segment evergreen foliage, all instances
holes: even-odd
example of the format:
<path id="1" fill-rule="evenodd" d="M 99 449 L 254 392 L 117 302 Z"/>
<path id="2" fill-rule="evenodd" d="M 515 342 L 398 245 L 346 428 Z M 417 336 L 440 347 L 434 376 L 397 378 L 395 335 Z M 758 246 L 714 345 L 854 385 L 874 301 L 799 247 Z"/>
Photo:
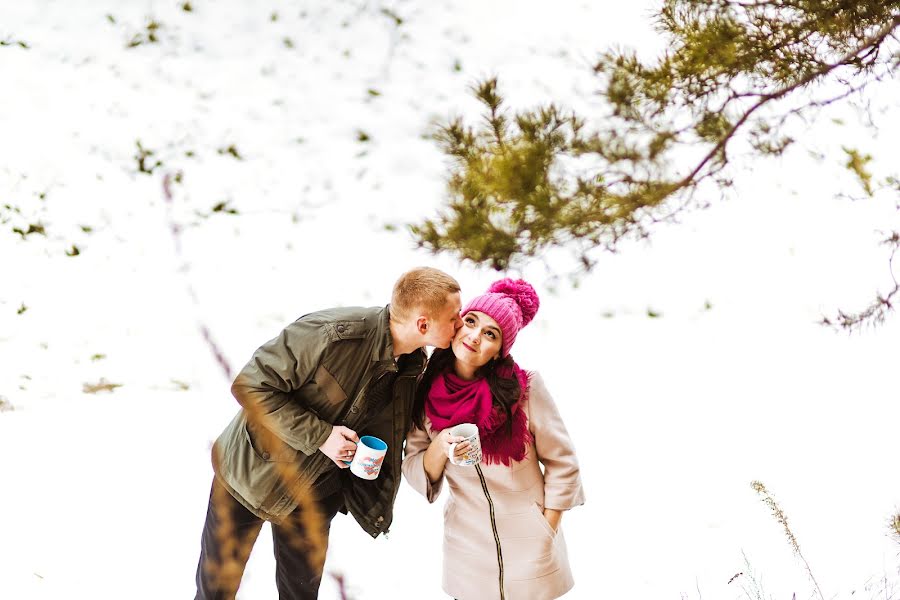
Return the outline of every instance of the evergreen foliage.
<path id="1" fill-rule="evenodd" d="M 495 78 L 475 85 L 474 93 L 484 106 L 485 120 L 473 128 L 457 118 L 439 127 L 435 139 L 454 163 L 449 178 L 449 200 L 440 215 L 410 227 L 420 246 L 435 252 L 450 251 L 465 259 L 503 270 L 537 256 L 548 247 L 572 248 L 586 271 L 592 266 L 595 249 L 615 250 L 623 238 L 647 236 L 652 225 L 692 206 L 703 206 L 698 187 L 707 182 L 715 190 L 729 187 L 729 152 L 739 143 L 754 155 L 779 156 L 794 140 L 786 134 L 786 123 L 833 103 L 843 101 L 891 75 L 900 62 L 900 2 L 833 0 L 665 0 L 656 14 L 658 28 L 669 42 L 666 53 L 646 63 L 632 51 L 618 50 L 603 52 L 594 68 L 607 111 L 589 120 L 552 104 L 507 115 Z M 879 188 L 898 189 L 894 179 L 877 185 L 866 165 L 872 157 L 846 147 L 846 166 L 858 179 L 864 192 L 871 197 Z M 866 320 L 860 313 L 839 324 L 852 327 Z M 890 294 L 878 298 L 881 309 L 890 309 Z"/>

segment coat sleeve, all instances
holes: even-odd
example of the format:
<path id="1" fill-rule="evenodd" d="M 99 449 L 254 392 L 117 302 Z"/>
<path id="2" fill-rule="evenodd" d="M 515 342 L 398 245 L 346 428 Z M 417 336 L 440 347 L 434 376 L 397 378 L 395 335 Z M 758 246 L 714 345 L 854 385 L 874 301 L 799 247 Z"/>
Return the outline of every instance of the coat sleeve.
<path id="1" fill-rule="evenodd" d="M 414 425 L 406 439 L 402 469 L 403 474 L 409 484 L 427 499 L 429 503 L 433 503 L 440 493 L 444 479 L 443 473 L 437 482 L 432 484 L 425 471 L 424 464 L 425 453 L 431 442 L 430 438 L 426 432 Z"/>
<path id="2" fill-rule="evenodd" d="M 567 510 L 580 505 L 585 501 L 578 463 L 574 447 L 557 408 L 540 375 L 534 371 L 529 378 L 529 428 L 534 438 L 538 461 L 544 466 L 544 480 L 545 508 L 560 510 Z"/>
<path id="3" fill-rule="evenodd" d="M 313 455 L 330 435 L 333 427 L 302 405 L 290 395 L 311 379 L 328 344 L 328 339 L 321 324 L 298 320 L 285 328 L 277 337 L 260 347 L 236 377 L 231 388 L 232 394 L 248 413 L 264 416 L 264 426 L 289 445 L 307 455 Z"/>

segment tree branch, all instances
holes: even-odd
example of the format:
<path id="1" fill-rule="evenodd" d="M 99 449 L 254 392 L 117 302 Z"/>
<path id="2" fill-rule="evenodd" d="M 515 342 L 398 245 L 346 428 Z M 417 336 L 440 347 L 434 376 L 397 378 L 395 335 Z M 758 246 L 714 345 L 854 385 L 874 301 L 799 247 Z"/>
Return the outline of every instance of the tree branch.
<path id="1" fill-rule="evenodd" d="M 796 82 L 778 91 L 763 95 L 761 99 L 748 110 L 742 116 L 723 137 L 689 174 L 676 184 L 678 189 L 686 187 L 693 181 L 706 164 L 716 156 L 725 146 L 739 129 L 744 125 L 751 115 L 764 106 L 783 97 L 846 64 L 861 53 L 882 43 L 900 24 L 900 14 L 892 19 L 890 23 L 866 40 L 858 47 L 844 55 L 839 61 L 828 64 L 808 74 Z"/>

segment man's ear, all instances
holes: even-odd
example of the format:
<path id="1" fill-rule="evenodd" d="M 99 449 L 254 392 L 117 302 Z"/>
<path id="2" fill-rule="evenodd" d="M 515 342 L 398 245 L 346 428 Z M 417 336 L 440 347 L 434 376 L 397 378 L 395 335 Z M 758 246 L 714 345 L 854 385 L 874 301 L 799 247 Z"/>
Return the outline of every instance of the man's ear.
<path id="1" fill-rule="evenodd" d="M 428 327 L 428 319 L 424 316 L 420 316 L 416 321 L 416 328 L 419 333 L 423 335 L 427 333 Z"/>

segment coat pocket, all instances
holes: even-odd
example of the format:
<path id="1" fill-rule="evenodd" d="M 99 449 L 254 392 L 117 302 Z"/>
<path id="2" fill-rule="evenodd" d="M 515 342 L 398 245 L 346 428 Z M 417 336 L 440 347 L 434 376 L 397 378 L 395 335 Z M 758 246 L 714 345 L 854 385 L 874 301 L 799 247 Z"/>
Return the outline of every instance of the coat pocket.
<path id="1" fill-rule="evenodd" d="M 544 515 L 543 510 L 538 503 L 532 503 L 531 510 L 535 518 L 539 523 L 541 527 L 551 539 L 555 539 L 557 535 L 557 530 L 554 529 Z"/>
<path id="2" fill-rule="evenodd" d="M 256 433 L 257 428 L 248 422 L 245 427 L 244 431 L 247 441 L 256 457 L 261 460 L 267 462 L 292 462 L 296 461 L 297 455 L 297 451 L 271 433 L 266 433 L 261 435 Z"/>
<path id="3" fill-rule="evenodd" d="M 320 365 L 317 370 L 314 376 L 314 380 L 324 395 L 329 404 L 340 404 L 346 401 L 348 397 L 337 380 L 324 366 Z"/>

